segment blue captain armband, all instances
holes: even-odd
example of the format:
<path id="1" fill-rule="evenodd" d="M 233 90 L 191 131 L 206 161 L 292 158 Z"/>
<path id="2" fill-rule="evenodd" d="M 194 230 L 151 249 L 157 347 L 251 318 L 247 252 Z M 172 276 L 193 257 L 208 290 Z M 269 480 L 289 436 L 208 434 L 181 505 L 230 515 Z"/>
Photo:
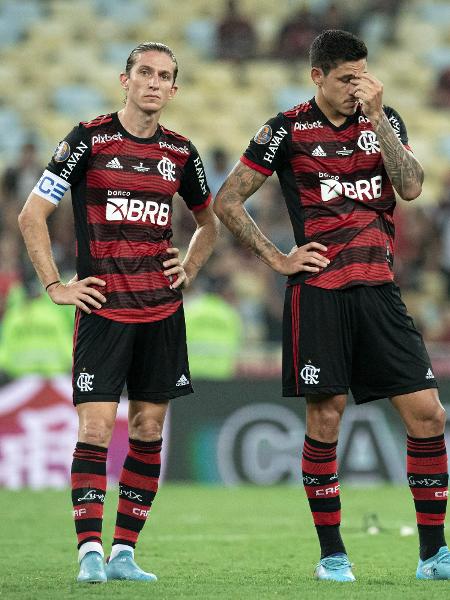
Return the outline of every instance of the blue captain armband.
<path id="1" fill-rule="evenodd" d="M 39 196 L 47 200 L 57 206 L 70 186 L 70 184 L 62 178 L 46 169 L 32 191 Z"/>

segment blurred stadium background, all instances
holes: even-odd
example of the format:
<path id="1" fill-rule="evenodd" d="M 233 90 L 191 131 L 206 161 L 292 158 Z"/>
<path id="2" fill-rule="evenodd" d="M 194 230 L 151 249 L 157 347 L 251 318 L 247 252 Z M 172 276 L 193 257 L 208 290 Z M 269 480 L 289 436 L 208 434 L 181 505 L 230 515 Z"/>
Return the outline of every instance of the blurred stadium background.
<path id="1" fill-rule="evenodd" d="M 426 179 L 422 198 L 409 205 L 400 201 L 397 212 L 396 274 L 411 314 L 428 341 L 444 404 L 450 403 L 450 3 L 445 0 L 348 0 L 344 3 L 327 0 L 241 0 L 237 6 L 226 0 L 127 0 L 0 0 L 0 78 L 3 83 L 0 104 L 0 208 L 0 487 L 65 487 L 76 433 L 76 420 L 70 397 L 72 309 L 53 306 L 35 280 L 18 232 L 16 216 L 59 140 L 78 122 L 120 108 L 123 99 L 117 78 L 130 51 L 141 41 L 161 41 L 172 47 L 180 63 L 179 94 L 163 115 L 162 124 L 192 138 L 204 159 L 210 185 L 214 193 L 264 119 L 313 96 L 306 53 L 311 40 L 324 28 L 344 28 L 362 36 L 368 45 L 370 70 L 385 84 L 385 103 L 394 106 L 405 120 L 414 152 L 425 167 Z M 166 479 L 234 484 L 246 481 L 264 485 L 299 480 L 298 456 L 304 431 L 302 402 L 280 399 L 281 328 L 284 282 L 236 244 L 223 230 L 217 249 L 192 290 L 185 295 L 192 374 L 197 383 L 194 397 L 174 402 L 165 433 Z M 385 401 L 360 408 L 350 407 L 342 431 L 340 455 L 343 478 L 358 483 L 404 481 L 404 434 Z M 264 232 L 282 249 L 288 252 L 293 244 L 292 232 L 276 178 L 272 178 L 247 204 Z M 57 263 L 67 278 L 74 273 L 74 244 L 70 198 L 66 198 L 50 222 Z M 126 401 L 122 403 L 109 467 L 113 478 L 119 471 L 126 440 Z M 174 243 L 185 249 L 194 225 L 182 202 L 174 202 Z"/>

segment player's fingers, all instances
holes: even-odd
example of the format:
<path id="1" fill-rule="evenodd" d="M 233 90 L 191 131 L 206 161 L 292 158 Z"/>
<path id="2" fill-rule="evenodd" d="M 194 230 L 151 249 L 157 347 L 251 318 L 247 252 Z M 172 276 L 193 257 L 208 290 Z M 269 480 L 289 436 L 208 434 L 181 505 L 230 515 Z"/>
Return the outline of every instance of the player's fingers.
<path id="1" fill-rule="evenodd" d="M 170 254 L 174 254 L 178 255 L 179 253 L 179 249 L 175 247 L 170 247 L 168 248 L 167 248 L 166 252 Z"/>
<path id="2" fill-rule="evenodd" d="M 330 260 L 326 257 L 316 252 L 310 252 L 312 253 L 308 253 L 308 258 L 310 257 L 316 259 L 321 262 L 328 264 L 330 263 Z"/>
<path id="3" fill-rule="evenodd" d="M 163 262 L 163 265 L 165 268 L 178 265 L 180 264 L 180 260 L 177 256 L 177 258 L 169 259 Z"/>
<path id="4" fill-rule="evenodd" d="M 312 250 L 316 250 L 325 252 L 329 249 L 325 246 L 317 242 L 310 242 L 304 246 L 304 250 L 305 249 L 309 251 Z"/>
<path id="5" fill-rule="evenodd" d="M 90 276 L 80 281 L 80 283 L 84 283 L 86 285 L 96 285 L 105 286 L 106 284 L 107 283 L 103 280 L 95 277 Z"/>
<path id="6" fill-rule="evenodd" d="M 102 292 L 100 292 L 94 288 L 87 287 L 83 289 L 82 288 L 82 293 L 86 294 L 93 297 L 94 298 L 103 303 L 107 301 L 106 300 L 105 296 L 100 293 Z"/>
<path id="7" fill-rule="evenodd" d="M 176 289 L 184 286 L 185 283 L 187 279 L 185 272 L 183 271 L 176 280 L 170 287 L 172 288 L 170 289 Z"/>
<path id="8" fill-rule="evenodd" d="M 300 270 L 311 272 L 313 272 L 315 273 L 320 271 L 320 268 L 307 265 L 302 265 L 302 267 Z"/>
<path id="9" fill-rule="evenodd" d="M 172 275 L 176 275 L 180 273 L 184 273 L 184 269 L 179 265 L 164 271 L 164 274 L 166 277 Z"/>
<path id="10" fill-rule="evenodd" d="M 91 311 L 89 307 L 83 302 L 79 300 L 74 303 L 79 309 L 88 314 L 91 314 Z"/>
<path id="11" fill-rule="evenodd" d="M 87 294 L 82 294 L 79 296 L 79 300 L 86 304 L 86 303 L 93 306 L 94 308 L 99 309 L 102 307 L 102 304 L 98 302 L 91 296 Z"/>

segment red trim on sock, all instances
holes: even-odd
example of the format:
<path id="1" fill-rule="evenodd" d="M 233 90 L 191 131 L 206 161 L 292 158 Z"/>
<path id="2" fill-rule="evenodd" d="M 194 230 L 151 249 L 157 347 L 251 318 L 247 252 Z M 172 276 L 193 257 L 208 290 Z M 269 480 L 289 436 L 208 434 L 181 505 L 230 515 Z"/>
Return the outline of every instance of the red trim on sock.
<path id="1" fill-rule="evenodd" d="M 312 512 L 313 519 L 316 526 L 321 526 L 326 525 L 333 526 L 340 525 L 341 517 L 341 511 L 337 511 L 333 512 Z"/>

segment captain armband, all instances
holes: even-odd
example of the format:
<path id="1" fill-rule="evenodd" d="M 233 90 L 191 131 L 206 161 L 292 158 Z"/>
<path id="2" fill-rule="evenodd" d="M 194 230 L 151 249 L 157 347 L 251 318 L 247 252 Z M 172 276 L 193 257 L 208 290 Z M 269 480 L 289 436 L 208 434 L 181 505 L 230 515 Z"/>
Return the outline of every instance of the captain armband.
<path id="1" fill-rule="evenodd" d="M 47 200 L 57 206 L 63 197 L 66 191 L 70 188 L 70 184 L 62 178 L 46 169 L 32 191 L 39 196 Z"/>

